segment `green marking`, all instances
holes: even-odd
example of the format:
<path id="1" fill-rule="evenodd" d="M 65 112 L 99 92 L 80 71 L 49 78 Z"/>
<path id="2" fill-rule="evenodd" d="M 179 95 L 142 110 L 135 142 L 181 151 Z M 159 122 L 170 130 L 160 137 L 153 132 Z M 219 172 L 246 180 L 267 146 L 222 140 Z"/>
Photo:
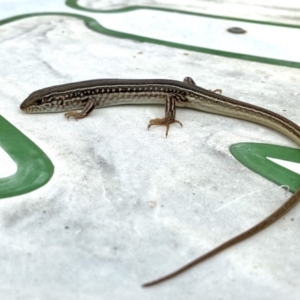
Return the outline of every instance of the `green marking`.
<path id="1" fill-rule="evenodd" d="M 299 25 L 286 24 L 274 22 L 268 22 L 256 20 L 251 20 L 239 18 L 230 17 L 226 17 L 217 15 L 206 14 L 193 12 L 182 10 L 166 8 L 159 7 L 143 6 L 136 5 L 130 6 L 126 6 L 118 9 L 106 10 L 100 10 L 88 8 L 79 5 L 77 0 L 66 0 L 66 5 L 70 7 L 75 9 L 84 11 L 98 13 L 96 12 L 105 13 L 120 13 L 133 11 L 138 10 L 146 10 L 163 11 L 167 12 L 184 14 L 202 17 L 218 19 L 234 21 L 250 23 L 265 25 L 276 26 L 300 29 Z"/>
<path id="2" fill-rule="evenodd" d="M 20 15 L 5 19 L 0 21 L 0 26 L 7 23 L 30 17 L 56 15 L 61 16 L 74 17 L 83 20 L 88 28 L 99 33 L 120 38 L 125 38 L 141 42 L 146 42 L 191 51 L 204 53 L 226 57 L 269 64 L 289 67 L 296 68 L 300 68 L 300 63 L 291 61 L 275 59 L 264 57 L 250 55 L 218 50 L 207 48 L 172 42 L 141 36 L 113 30 L 107 28 L 98 23 L 95 19 L 86 16 L 70 13 L 49 12 L 45 13 L 36 13 Z M 66 0 L 66 5 L 78 10 L 98 13 L 96 12 L 107 13 L 123 13 L 131 11 L 143 9 L 161 11 L 184 14 L 202 17 L 227 20 L 259 24 L 264 25 L 294 28 L 300 29 L 300 26 L 269 22 L 264 22 L 260 21 L 226 17 L 190 12 L 164 8 L 158 8 L 143 6 L 131 6 L 113 10 L 95 10 L 82 7 L 77 4 L 77 0 Z"/>
<path id="3" fill-rule="evenodd" d="M 289 186 L 290 190 L 294 192 L 299 189 L 300 185 L 300 175 L 281 166 L 273 162 L 266 158 L 267 157 L 279 159 L 293 162 L 300 163 L 300 150 L 281 146 L 267 144 L 247 143 L 238 143 L 240 144 L 235 144 L 230 147 L 230 151 L 235 158 L 244 165 L 253 171 L 279 185 L 284 185 Z"/>
<path id="4" fill-rule="evenodd" d="M 4 178 L 0 178 L 0 199 L 24 194 L 32 191 L 46 184 L 52 176 L 54 172 L 54 167 L 51 161 L 42 150 L 10 123 L 0 115 L 0 145 L 17 165 L 17 171 L 14 175 Z"/>

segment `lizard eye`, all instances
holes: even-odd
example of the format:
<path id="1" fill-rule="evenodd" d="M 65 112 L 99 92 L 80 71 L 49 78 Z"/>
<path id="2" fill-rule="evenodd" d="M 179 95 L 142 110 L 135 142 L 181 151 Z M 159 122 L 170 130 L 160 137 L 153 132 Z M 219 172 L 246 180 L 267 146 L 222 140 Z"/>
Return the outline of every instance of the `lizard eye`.
<path id="1" fill-rule="evenodd" d="M 43 104 L 42 103 L 42 99 L 38 99 L 37 101 L 36 99 L 36 104 L 39 105 Z"/>

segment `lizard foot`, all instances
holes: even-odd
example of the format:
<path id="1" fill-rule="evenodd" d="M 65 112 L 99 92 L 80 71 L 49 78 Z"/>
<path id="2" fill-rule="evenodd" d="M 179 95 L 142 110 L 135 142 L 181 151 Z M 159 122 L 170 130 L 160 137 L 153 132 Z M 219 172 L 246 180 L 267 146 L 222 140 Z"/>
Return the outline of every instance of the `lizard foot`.
<path id="1" fill-rule="evenodd" d="M 168 134 L 170 124 L 175 123 L 177 123 L 181 125 L 182 127 L 182 123 L 180 121 L 166 118 L 158 118 L 154 119 L 151 119 L 149 122 L 148 127 L 148 131 L 150 127 L 154 125 L 162 125 L 166 126 L 166 136 L 167 138 Z"/>

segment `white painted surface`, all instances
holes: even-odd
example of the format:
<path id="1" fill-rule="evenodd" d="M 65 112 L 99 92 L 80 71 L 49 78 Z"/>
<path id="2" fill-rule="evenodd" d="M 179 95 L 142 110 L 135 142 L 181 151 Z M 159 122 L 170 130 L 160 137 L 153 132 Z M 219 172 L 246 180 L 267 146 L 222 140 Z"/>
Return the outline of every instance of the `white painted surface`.
<path id="1" fill-rule="evenodd" d="M 148 37 L 171 42 L 223 51 L 291 61 L 300 62 L 300 53 L 297 47 L 295 47 L 295 41 L 300 39 L 300 29 L 289 28 L 276 26 L 269 26 L 258 24 L 252 24 L 248 22 L 242 22 L 227 20 L 207 18 L 176 13 L 141 9 L 120 14 L 106 14 L 96 18 L 100 23 L 107 28 L 136 35 Z M 231 34 L 227 30 L 233 27 L 240 27 L 248 32 L 245 34 Z M 278 40 L 280 36 L 280 43 Z"/>
<path id="2" fill-rule="evenodd" d="M 300 164 L 298 163 L 293 162 L 279 159 L 274 158 L 270 157 L 268 157 L 266 158 L 281 166 L 294 172 L 298 174 L 300 174 Z"/>
<path id="3" fill-rule="evenodd" d="M 17 170 L 17 166 L 13 160 L 10 157 L 2 148 L 0 145 L 0 156 L 1 160 L 0 175 L 0 179 L 3 178 L 13 175 Z"/>
<path id="4" fill-rule="evenodd" d="M 298 70 L 230 59 L 104 36 L 91 31 L 80 21 L 72 18 L 50 16 L 23 20 L 0 27 L 0 66 L 0 100 L 1 114 L 21 130 L 46 152 L 55 165 L 55 174 L 47 185 L 29 194 L 0 201 L 0 292 L 8 299 L 196 299 L 203 296 L 207 299 L 298 299 L 300 259 L 298 254 L 300 246 L 299 229 L 300 211 L 298 206 L 276 224 L 253 238 L 213 258 L 176 279 L 151 289 L 141 289 L 140 284 L 171 271 L 256 223 L 278 207 L 290 194 L 240 165 L 229 153 L 229 145 L 240 142 L 261 142 L 295 146 L 291 141 L 273 131 L 249 123 L 190 110 L 178 110 L 177 116 L 184 126 L 172 126 L 168 139 L 164 139 L 164 128 L 156 127 L 147 132 L 148 119 L 163 116 L 164 107 L 138 106 L 115 107 L 95 111 L 90 117 L 79 121 L 67 121 L 62 114 L 26 115 L 17 109 L 24 98 L 34 90 L 51 85 L 95 78 L 167 78 L 180 80 L 189 74 L 200 85 L 207 88 L 223 88 L 223 94 L 274 110 L 298 122 L 300 74 Z"/>
<path id="5" fill-rule="evenodd" d="M 133 11 L 122 13 L 111 13 L 87 12 L 73 9 L 64 5 L 62 0 L 56 0 L 49 2 L 41 2 L 37 0 L 32 0 L 30 4 L 26 2 L 16 2 L 12 4 L 6 3 L 0 15 L 2 19 L 21 14 L 37 12 L 61 12 L 81 14 L 95 19 L 103 26 L 109 29 L 117 31 L 175 43 L 186 44 L 192 46 L 248 55 L 300 62 L 300 53 L 295 45 L 295 41 L 300 40 L 300 29 L 276 26 L 272 26 L 227 20 L 208 18 L 183 14 L 174 12 L 159 11 L 140 9 Z M 247 34 L 232 34 L 226 30 L 233 27 L 240 27 L 247 31 Z M 280 22 L 277 18 L 276 22 Z"/>

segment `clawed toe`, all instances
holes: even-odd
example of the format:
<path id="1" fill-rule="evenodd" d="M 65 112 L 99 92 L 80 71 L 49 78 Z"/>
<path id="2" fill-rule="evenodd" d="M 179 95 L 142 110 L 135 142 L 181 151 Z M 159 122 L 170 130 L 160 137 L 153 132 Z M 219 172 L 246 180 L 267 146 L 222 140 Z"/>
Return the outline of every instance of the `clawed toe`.
<path id="1" fill-rule="evenodd" d="M 154 125 L 162 125 L 166 126 L 166 136 L 167 138 L 168 134 L 170 124 L 175 123 L 177 123 L 181 125 L 182 127 L 182 123 L 180 121 L 176 120 L 170 120 L 165 118 L 159 119 L 161 118 L 157 118 L 155 119 L 151 119 L 149 122 L 148 127 L 148 131 L 150 127 Z"/>
<path id="2" fill-rule="evenodd" d="M 78 118 L 79 113 L 75 111 L 70 111 L 64 114 L 67 119 L 69 120 L 70 117 L 73 117 L 76 121 Z"/>

